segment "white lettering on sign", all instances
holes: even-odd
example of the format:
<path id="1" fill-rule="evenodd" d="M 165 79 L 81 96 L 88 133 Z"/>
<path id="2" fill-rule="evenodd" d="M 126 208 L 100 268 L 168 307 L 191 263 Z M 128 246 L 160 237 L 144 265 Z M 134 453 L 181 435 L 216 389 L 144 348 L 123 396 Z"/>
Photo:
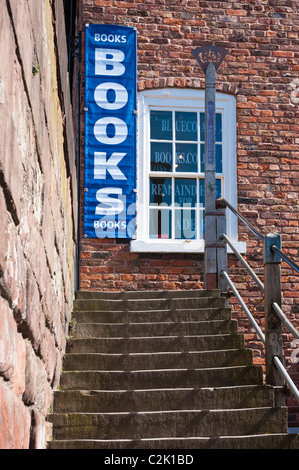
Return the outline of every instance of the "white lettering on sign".
<path id="1" fill-rule="evenodd" d="M 125 141 L 128 134 L 128 130 L 127 126 L 125 122 L 119 118 L 113 117 L 106 117 L 98 120 L 95 124 L 94 129 L 94 133 L 95 137 L 100 143 L 104 144 L 113 145 L 117 145 Z M 108 135 L 107 129 L 108 127 L 113 128 L 113 135 Z"/>
<path id="2" fill-rule="evenodd" d="M 197 131 L 197 122 L 195 121 L 176 121 L 175 127 L 176 129 L 176 131 L 181 132 L 196 133 Z"/>
<path id="3" fill-rule="evenodd" d="M 197 189 L 195 185 L 189 184 L 179 184 L 181 185 L 177 185 L 175 189 L 175 195 L 182 196 L 196 196 L 197 192 Z"/>
<path id="4" fill-rule="evenodd" d="M 122 194 L 122 188 L 107 187 L 109 188 L 102 188 L 97 191 L 96 196 L 97 199 L 100 203 L 96 208 L 95 214 L 100 215 L 114 215 L 119 214 L 123 211 L 124 207 L 124 203 L 121 198 L 116 197 L 110 197 L 110 195 L 114 195 L 118 196 Z"/>
<path id="5" fill-rule="evenodd" d="M 155 152 L 155 160 L 153 160 L 157 163 L 167 163 L 171 164 L 172 160 L 172 156 L 171 152 L 166 152 L 160 151 L 162 152 Z"/>
<path id="6" fill-rule="evenodd" d="M 114 229 L 125 229 L 126 227 L 126 223 L 125 221 L 119 222 L 114 221 L 110 219 L 107 220 L 107 222 L 104 218 L 99 221 L 95 221 L 94 223 L 94 227 L 97 228 L 106 229 L 108 228 L 109 230 Z"/>
<path id="7" fill-rule="evenodd" d="M 172 130 L 172 123 L 168 120 L 162 120 L 161 125 L 161 131 L 163 132 L 168 131 L 168 132 Z"/>
<path id="8" fill-rule="evenodd" d="M 126 37 L 125 35 L 115 34 L 95 34 L 95 36 L 94 37 L 96 42 L 102 41 L 100 42 L 119 43 L 126 43 L 127 38 Z"/>
<path id="9" fill-rule="evenodd" d="M 153 183 L 151 186 L 151 194 L 154 195 L 163 196 L 167 195 L 167 196 L 171 195 L 171 187 L 168 185 L 160 183 L 158 184 Z"/>
<path id="10" fill-rule="evenodd" d="M 122 84 L 113 82 L 113 77 L 120 77 L 124 75 L 126 71 L 126 67 L 123 63 L 126 57 L 124 52 L 115 48 L 95 48 L 95 75 L 107 77 L 107 81 L 103 81 L 95 88 L 94 95 L 95 103 L 103 110 L 111 111 L 123 109 L 127 104 L 129 99 L 128 91 Z M 94 228 L 102 230 L 113 229 L 124 230 L 127 222 L 113 221 L 113 217 L 119 215 L 124 211 L 126 203 L 126 198 L 121 187 L 105 187 L 98 190 L 96 194 L 96 198 L 99 203 L 96 207 L 95 214 L 104 217 L 99 221 L 94 221 Z M 128 127 L 125 121 L 118 117 L 111 115 L 102 117 L 95 122 L 93 131 L 94 135 L 98 142 L 105 145 L 116 146 L 123 143 L 128 138 Z M 94 179 L 101 180 L 106 180 L 108 174 L 115 180 L 128 180 L 119 167 L 120 163 L 127 154 L 123 152 L 112 151 L 110 154 L 104 151 L 94 152 Z M 118 43 L 122 44 L 127 42 L 127 36 L 119 34 L 95 34 L 94 38 L 96 42 L 111 43 Z"/>
<path id="11" fill-rule="evenodd" d="M 183 153 L 180 153 L 176 154 L 176 163 L 180 163 L 197 164 L 197 153 L 188 152 L 186 155 L 183 151 Z"/>
<path id="12" fill-rule="evenodd" d="M 111 110 L 115 110 L 123 108 L 127 104 L 128 100 L 128 93 L 125 87 L 120 84 L 108 82 L 106 83 L 100 83 L 95 90 L 94 95 L 95 101 L 100 108 Z M 112 90 L 114 101 L 108 101 L 108 93 Z"/>
<path id="13" fill-rule="evenodd" d="M 126 153 L 120 153 L 114 152 L 107 161 L 107 156 L 106 152 L 94 152 L 94 179 L 106 179 L 106 171 L 109 172 L 113 179 L 124 180 L 128 179 L 118 167 L 119 162 L 125 157 Z"/>
<path id="14" fill-rule="evenodd" d="M 299 362 L 299 348 L 297 348 L 292 352 L 291 357 L 291 362 L 295 364 Z M 291 346 L 293 348 L 297 346 L 299 346 L 299 340 L 297 339 L 296 339 L 292 341 Z"/>
<path id="15" fill-rule="evenodd" d="M 125 73 L 125 67 L 122 63 L 125 58 L 125 54 L 121 50 L 115 49 L 101 49 L 97 48 L 99 49 L 95 49 L 95 74 L 98 75 L 121 76 Z"/>

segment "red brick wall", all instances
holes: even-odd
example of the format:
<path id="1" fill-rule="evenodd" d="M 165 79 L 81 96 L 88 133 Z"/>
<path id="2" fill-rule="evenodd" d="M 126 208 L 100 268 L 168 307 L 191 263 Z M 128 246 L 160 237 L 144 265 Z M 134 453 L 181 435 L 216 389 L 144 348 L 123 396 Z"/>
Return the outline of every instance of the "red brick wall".
<path id="1" fill-rule="evenodd" d="M 122 24 L 136 27 L 138 36 L 138 90 L 171 87 L 204 88 L 204 77 L 190 51 L 196 47 L 211 44 L 229 48 L 229 53 L 217 74 L 217 90 L 237 96 L 237 162 L 238 208 L 262 234 L 275 231 L 281 234 L 283 250 L 298 262 L 299 232 L 299 207 L 298 203 L 299 189 L 299 81 L 298 77 L 299 65 L 299 16 L 297 0 L 247 0 L 242 2 L 226 1 L 159 0 L 127 1 L 96 0 L 82 0 L 82 23 L 101 23 Z M 168 289 L 202 288 L 203 255 L 184 256 L 174 255 L 133 254 L 129 252 L 129 245 L 112 240 L 89 240 L 81 239 L 80 288 L 105 290 Z M 298 275 L 282 262 L 283 309 L 288 316 L 299 327 L 299 312 Z M 250 301 L 252 311 L 263 325 L 263 303 L 258 291 L 249 277 L 240 269 L 239 264 L 232 258 L 230 272 L 245 301 Z M 247 229 L 239 225 L 239 240 L 247 242 L 247 259 L 262 277 L 262 247 L 260 242 L 252 238 Z M 231 305 L 249 344 L 253 347 L 256 362 L 263 362 L 262 348 L 235 300 L 231 298 Z M 290 358 L 292 337 L 285 333 L 286 358 Z"/>

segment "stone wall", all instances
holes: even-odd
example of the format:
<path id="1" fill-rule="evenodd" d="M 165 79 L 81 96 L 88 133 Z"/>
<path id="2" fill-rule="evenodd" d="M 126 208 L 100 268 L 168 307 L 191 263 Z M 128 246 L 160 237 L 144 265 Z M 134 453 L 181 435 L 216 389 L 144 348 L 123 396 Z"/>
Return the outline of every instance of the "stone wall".
<path id="1" fill-rule="evenodd" d="M 52 393 L 59 383 L 62 362 L 72 307 L 74 284 L 76 200 L 76 185 L 72 122 L 67 70 L 63 4 L 61 0 L 2 0 L 0 19 L 0 123 L 1 128 L 0 147 L 0 388 L 0 449 L 13 449 L 45 448 L 51 430 L 45 419 L 52 402 Z"/>
<path id="2" fill-rule="evenodd" d="M 97 23 L 120 24 L 137 28 L 138 46 L 138 90 L 170 87 L 203 89 L 204 77 L 191 52 L 196 47 L 211 44 L 229 48 L 229 53 L 217 73 L 217 91 L 235 95 L 237 102 L 237 162 L 238 208 L 261 233 L 276 231 L 282 235 L 282 249 L 298 263 L 299 233 L 299 158 L 298 145 L 299 89 L 298 70 L 299 46 L 298 37 L 299 25 L 298 2 L 293 0 L 200 1 L 196 0 L 147 0 L 139 1 L 83 0 L 79 26 L 83 32 L 85 23 Z M 130 253 L 129 245 L 120 240 L 80 239 L 80 287 L 84 290 L 117 290 L 202 288 L 203 255 L 164 254 Z M 250 302 L 252 312 L 263 327 L 263 301 L 255 284 L 232 256 L 230 262 L 230 273 L 246 303 Z M 282 262 L 283 309 L 290 319 L 299 327 L 298 275 Z M 263 347 L 236 301 L 232 297 L 230 302 L 248 345 L 254 349 L 255 362 L 264 364 Z M 239 240 L 247 243 L 246 259 L 262 278 L 262 246 L 243 225 L 239 225 Z M 292 337 L 285 331 L 284 342 L 287 360 L 290 365 Z M 292 364 L 293 375 L 298 383 L 298 364 Z M 81 177 L 83 187 L 83 165 Z"/>

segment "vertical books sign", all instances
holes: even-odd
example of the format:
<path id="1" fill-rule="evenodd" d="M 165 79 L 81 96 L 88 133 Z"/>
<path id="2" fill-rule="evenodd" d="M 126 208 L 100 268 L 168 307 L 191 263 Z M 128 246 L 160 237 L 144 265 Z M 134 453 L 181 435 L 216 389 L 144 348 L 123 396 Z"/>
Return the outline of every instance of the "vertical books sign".
<path id="1" fill-rule="evenodd" d="M 84 236 L 90 238 L 131 238 L 135 236 L 136 187 L 136 106 L 137 64 L 136 30 L 130 27 L 110 25 L 86 25 L 85 92 L 85 172 L 84 195 Z"/>

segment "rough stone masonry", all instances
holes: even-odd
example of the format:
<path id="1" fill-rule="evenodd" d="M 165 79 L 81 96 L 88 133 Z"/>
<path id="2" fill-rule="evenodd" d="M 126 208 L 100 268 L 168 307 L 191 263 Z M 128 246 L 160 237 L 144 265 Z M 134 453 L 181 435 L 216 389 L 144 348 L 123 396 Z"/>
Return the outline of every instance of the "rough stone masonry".
<path id="1" fill-rule="evenodd" d="M 0 399 L 0 449 L 13 449 L 45 448 L 51 430 L 46 423 L 45 417 L 52 402 L 52 392 L 59 382 L 63 354 L 72 307 L 74 284 L 76 197 L 74 170 L 74 140 L 72 134 L 69 90 L 66 61 L 66 44 L 64 28 L 64 17 L 61 1 L 11 0 L 2 0 L 0 19 L 0 119 L 1 127 L 0 150 Z"/>

